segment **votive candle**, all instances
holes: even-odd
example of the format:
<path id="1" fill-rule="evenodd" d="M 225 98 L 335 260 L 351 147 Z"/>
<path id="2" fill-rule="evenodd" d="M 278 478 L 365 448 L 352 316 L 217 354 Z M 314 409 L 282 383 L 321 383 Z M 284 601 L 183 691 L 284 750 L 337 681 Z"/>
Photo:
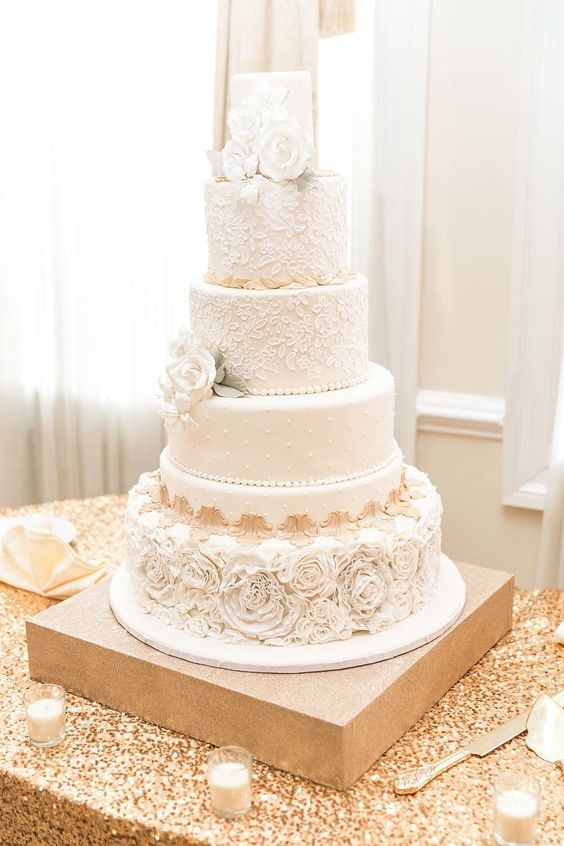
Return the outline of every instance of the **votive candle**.
<path id="1" fill-rule="evenodd" d="M 63 739 L 65 730 L 65 690 L 58 685 L 37 683 L 31 686 L 24 695 L 24 702 L 29 738 L 32 745 L 42 748 L 47 748 L 56 745 Z"/>
<path id="2" fill-rule="evenodd" d="M 534 842 L 538 817 L 540 788 L 537 782 L 524 776 L 507 774 L 499 777 L 494 782 L 494 836 L 499 846 L 530 846 Z"/>
<path id="3" fill-rule="evenodd" d="M 243 816 L 251 808 L 252 794 L 251 782 L 252 776 L 252 755 L 242 748 L 230 746 L 213 750 L 208 757 L 208 780 L 212 809 L 217 815 L 227 818 Z"/>

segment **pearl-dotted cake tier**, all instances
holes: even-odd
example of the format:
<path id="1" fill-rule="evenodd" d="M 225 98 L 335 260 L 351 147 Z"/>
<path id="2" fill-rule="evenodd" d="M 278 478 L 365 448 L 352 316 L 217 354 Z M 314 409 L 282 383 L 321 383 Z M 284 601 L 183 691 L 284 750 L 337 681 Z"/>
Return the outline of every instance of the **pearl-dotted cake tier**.
<path id="1" fill-rule="evenodd" d="M 205 207 L 209 255 L 209 273 L 218 282 L 235 278 L 258 280 L 264 278 L 285 283 L 308 280 L 324 281 L 345 270 L 347 250 L 346 195 L 346 181 L 341 176 L 320 176 L 315 186 L 301 193 L 294 183 L 277 183 L 256 175 L 254 182 L 258 188 L 258 198 L 255 204 L 241 199 L 240 184 L 214 180 L 208 181 L 205 188 Z"/>
<path id="2" fill-rule="evenodd" d="M 218 351 L 223 355 L 227 381 L 257 395 L 320 393 L 357 384 L 366 378 L 367 360 L 367 312 L 368 306 L 367 281 L 359 275 L 353 279 L 342 284 L 304 288 L 251 291 L 225 288 L 204 282 L 193 282 L 190 292 L 191 327 L 201 346 Z"/>
<path id="3" fill-rule="evenodd" d="M 306 514 L 308 521 L 323 523 L 334 511 L 358 516 L 369 502 L 385 503 L 391 492 L 399 487 L 401 475 L 402 455 L 398 447 L 391 456 L 388 463 L 377 470 L 353 479 L 322 484 L 292 483 L 277 485 L 275 481 L 252 484 L 221 482 L 195 476 L 181 469 L 171 460 L 168 447 L 161 453 L 160 464 L 161 479 L 167 490 L 171 501 L 176 497 L 184 498 L 195 513 L 203 508 L 214 508 L 230 523 L 235 523 L 245 516 L 260 517 L 270 526 L 276 528 L 285 526 L 289 518 L 297 519 Z"/>
<path id="4" fill-rule="evenodd" d="M 394 410 L 394 381 L 391 373 L 381 366 L 369 364 L 369 379 L 354 387 L 325 393 L 293 396 L 223 398 L 215 396 L 194 406 L 192 416 L 195 423 L 169 429 L 169 458 L 176 467 L 192 475 L 218 481 L 267 486 L 273 482 L 280 486 L 297 483 L 316 484 L 353 479 L 377 471 L 388 463 L 397 450 L 393 434 Z"/>

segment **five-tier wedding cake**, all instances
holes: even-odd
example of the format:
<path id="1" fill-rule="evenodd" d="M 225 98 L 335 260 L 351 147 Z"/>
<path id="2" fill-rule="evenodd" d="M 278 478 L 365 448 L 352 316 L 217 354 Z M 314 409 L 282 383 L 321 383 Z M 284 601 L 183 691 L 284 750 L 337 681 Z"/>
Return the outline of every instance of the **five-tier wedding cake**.
<path id="1" fill-rule="evenodd" d="M 161 406 L 169 440 L 157 472 L 144 474 L 130 493 L 127 518 L 128 569 L 138 608 L 190 636 L 287 646 L 347 639 L 357 632 L 378 633 L 426 606 L 436 589 L 440 563 L 440 497 L 425 475 L 404 463 L 393 433 L 394 379 L 385 368 L 367 361 L 367 281 L 347 268 L 346 189 L 341 176 L 312 171 L 312 112 L 309 74 L 293 73 L 235 75 L 231 86 L 230 139 L 222 151 L 208 154 L 215 173 L 204 189 L 210 263 L 206 277 L 190 288 L 190 330 L 184 328 L 170 347 L 170 358 L 161 381 Z"/>

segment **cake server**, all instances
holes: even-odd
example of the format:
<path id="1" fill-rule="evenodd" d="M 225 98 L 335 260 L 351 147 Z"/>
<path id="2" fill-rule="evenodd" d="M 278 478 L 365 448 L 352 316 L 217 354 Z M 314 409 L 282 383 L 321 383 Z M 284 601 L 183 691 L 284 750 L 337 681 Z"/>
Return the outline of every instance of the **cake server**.
<path id="1" fill-rule="evenodd" d="M 394 791 L 399 794 L 411 794 L 417 792 L 436 777 L 457 764 L 474 755 L 483 757 L 510 740 L 525 731 L 531 707 L 493 730 L 480 736 L 452 754 L 437 761 L 426 764 L 401 774 L 394 782 Z M 564 689 L 553 697 L 560 705 L 564 707 Z"/>

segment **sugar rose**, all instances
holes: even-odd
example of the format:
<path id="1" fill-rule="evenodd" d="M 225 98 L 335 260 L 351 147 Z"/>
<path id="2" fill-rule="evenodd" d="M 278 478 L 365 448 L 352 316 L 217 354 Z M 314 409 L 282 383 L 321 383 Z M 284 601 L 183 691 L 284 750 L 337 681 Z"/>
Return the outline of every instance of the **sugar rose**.
<path id="1" fill-rule="evenodd" d="M 294 118 L 288 117 L 271 121 L 258 132 L 254 144 L 258 155 L 259 169 L 262 174 L 277 182 L 295 179 L 301 175 L 314 151 L 313 146 L 305 130 Z"/>
<path id="2" fill-rule="evenodd" d="M 237 107 L 230 111 L 227 120 L 231 133 L 232 139 L 241 144 L 247 144 L 253 140 L 261 127 L 261 115 L 262 103 L 257 97 L 248 97 Z"/>

